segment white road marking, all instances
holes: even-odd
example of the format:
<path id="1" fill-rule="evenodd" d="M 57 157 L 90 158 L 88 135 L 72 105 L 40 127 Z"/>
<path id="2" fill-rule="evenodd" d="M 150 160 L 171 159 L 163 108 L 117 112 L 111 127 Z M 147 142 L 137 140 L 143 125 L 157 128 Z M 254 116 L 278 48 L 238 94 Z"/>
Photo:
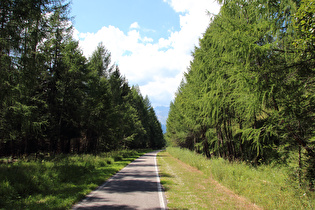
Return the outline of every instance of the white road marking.
<path id="1" fill-rule="evenodd" d="M 160 206 L 162 210 L 163 210 L 167 209 L 165 208 L 165 204 L 162 190 L 160 182 L 159 174 L 157 165 L 157 161 L 156 159 L 157 153 L 156 153 L 154 158 L 155 160 L 155 167 L 157 179 L 158 194 L 159 196 Z"/>
<path id="2" fill-rule="evenodd" d="M 127 170 L 131 170 L 131 167 L 127 167 L 132 165 L 132 162 L 131 164 L 127 166 L 119 172 L 114 175 L 110 178 L 102 185 L 88 195 L 87 194 L 86 198 L 72 207 L 73 210 L 77 210 L 77 209 L 93 207 L 94 204 L 96 208 L 97 207 L 101 207 L 103 205 L 107 206 L 119 204 L 124 205 L 131 206 L 132 206 L 130 202 L 129 201 L 122 204 L 121 203 L 121 201 L 117 202 L 112 198 L 110 192 L 109 194 L 104 191 L 104 189 L 107 185 L 111 185 L 110 183 L 114 181 L 120 176 L 122 176 L 121 173 Z M 156 151 L 153 158 L 155 159 L 150 158 L 154 163 L 154 167 L 155 169 L 150 168 L 147 172 L 151 172 L 156 173 L 157 189 L 158 196 L 157 196 L 153 199 L 156 207 L 154 207 L 154 209 L 157 207 L 163 210 L 167 210 L 166 203 L 163 193 L 162 187 L 160 182 L 159 173 L 157 162 L 157 153 Z M 100 198 L 102 199 L 104 198 L 105 200 L 97 202 L 98 201 L 89 201 L 94 197 Z M 141 204 L 138 205 L 140 206 L 134 206 L 131 208 L 135 208 L 147 205 L 147 201 L 145 205 Z M 111 202 L 106 200 L 106 199 L 108 199 L 109 198 L 113 200 L 109 205 L 107 202 Z M 150 181 L 151 183 L 155 181 L 153 176 Z M 150 191 L 149 195 L 150 194 L 155 193 Z M 134 161 L 135 163 L 138 159 Z"/>

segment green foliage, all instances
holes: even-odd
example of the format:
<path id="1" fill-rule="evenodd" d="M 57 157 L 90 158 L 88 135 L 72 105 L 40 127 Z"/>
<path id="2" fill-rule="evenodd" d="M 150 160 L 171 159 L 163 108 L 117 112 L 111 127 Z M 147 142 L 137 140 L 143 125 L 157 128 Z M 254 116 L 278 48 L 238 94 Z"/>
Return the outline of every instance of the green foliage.
<path id="1" fill-rule="evenodd" d="M 171 103 L 167 126 L 166 139 L 173 145 L 177 145 L 204 154 L 209 158 L 215 156 L 230 160 L 244 160 L 256 165 L 261 163 L 282 162 L 289 163 L 286 158 L 288 154 L 296 154 L 301 149 L 300 155 L 296 155 L 297 162 L 300 169 L 300 185 L 309 184 L 309 189 L 313 189 L 315 148 L 314 141 L 314 92 L 315 88 L 314 81 L 313 19 L 313 3 L 308 1 L 297 2 L 292 0 L 278 2 L 274 1 L 253 1 L 233 0 L 223 2 L 220 13 L 213 18 L 198 47 L 193 54 L 193 60 L 178 90 L 175 100 Z"/>
<path id="2" fill-rule="evenodd" d="M 102 153 L 96 156 L 92 155 L 66 155 L 48 156 L 40 158 L 35 158 L 29 157 L 23 160 L 19 159 L 12 163 L 4 163 L 0 164 L 0 208 L 7 209 L 69 209 L 72 205 L 80 200 L 87 194 L 109 178 L 118 171 L 133 160 L 145 153 L 132 150 L 124 150 L 107 153 Z"/>
<path id="3" fill-rule="evenodd" d="M 315 27 L 314 15 L 315 13 L 315 5 L 314 1 L 310 0 L 305 0 L 301 1 L 300 5 L 297 11 L 293 16 L 293 18 L 296 18 L 295 26 L 297 30 L 298 34 L 299 32 L 301 36 L 296 39 L 296 44 L 305 51 L 306 51 L 306 53 L 310 55 L 310 54 L 314 53 L 315 33 L 314 29 Z"/>
<path id="4" fill-rule="evenodd" d="M 143 98 L 139 90 L 129 86 L 127 79 L 121 75 L 118 67 L 111 62 L 111 54 L 101 42 L 89 59 L 85 58 L 78 46 L 78 42 L 72 39 L 72 26 L 69 22 L 69 2 L 57 0 L 6 0 L 1 2 L 0 33 L 0 156 L 20 156 L 27 154 L 44 152 L 63 153 L 95 153 L 126 148 L 137 148 L 164 147 L 164 142 L 161 127 L 151 106 L 148 98 Z"/>
<path id="5" fill-rule="evenodd" d="M 190 165 L 200 170 L 208 176 L 212 177 L 225 186 L 232 190 L 236 193 L 247 198 L 252 202 L 264 208 L 269 209 L 313 209 L 315 205 L 314 200 L 315 196 L 314 192 L 306 191 L 300 188 L 298 182 L 291 178 L 291 169 L 285 166 L 273 165 L 263 165 L 255 167 L 249 165 L 244 162 L 235 162 L 231 163 L 223 158 L 217 158 L 207 159 L 206 157 L 188 150 L 172 147 L 168 147 L 166 151 L 173 156 Z"/>

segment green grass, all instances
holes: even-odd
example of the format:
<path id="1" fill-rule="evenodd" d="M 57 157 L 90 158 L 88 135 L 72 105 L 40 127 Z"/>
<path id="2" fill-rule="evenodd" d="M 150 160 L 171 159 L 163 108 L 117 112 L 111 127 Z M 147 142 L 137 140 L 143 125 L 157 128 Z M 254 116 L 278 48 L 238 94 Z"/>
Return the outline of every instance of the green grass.
<path id="1" fill-rule="evenodd" d="M 161 182 L 165 191 L 165 194 L 168 201 L 167 205 L 169 209 L 257 209 L 257 207 L 244 198 L 241 198 L 212 179 L 205 174 L 173 157 L 168 152 L 160 152 L 158 155 L 158 160 Z"/>
<path id="2" fill-rule="evenodd" d="M 175 157 L 201 171 L 209 177 L 212 177 L 220 183 L 238 194 L 247 198 L 252 202 L 266 209 L 315 209 L 315 196 L 314 192 L 310 192 L 298 187 L 294 181 L 289 177 L 288 169 L 282 166 L 273 166 L 263 165 L 256 167 L 251 166 L 241 162 L 231 163 L 223 159 L 208 159 L 191 151 L 177 148 L 169 147 L 166 151 Z"/>
<path id="3" fill-rule="evenodd" d="M 92 155 L 60 155 L 53 157 L 47 157 L 40 159 L 30 158 L 20 159 L 12 163 L 5 163 L 9 161 L 4 161 L 0 166 L 0 209 L 67 209 L 71 208 L 73 204 L 81 200 L 90 192 L 132 161 L 146 152 L 128 151 L 126 150 L 100 154 L 96 156 Z"/>

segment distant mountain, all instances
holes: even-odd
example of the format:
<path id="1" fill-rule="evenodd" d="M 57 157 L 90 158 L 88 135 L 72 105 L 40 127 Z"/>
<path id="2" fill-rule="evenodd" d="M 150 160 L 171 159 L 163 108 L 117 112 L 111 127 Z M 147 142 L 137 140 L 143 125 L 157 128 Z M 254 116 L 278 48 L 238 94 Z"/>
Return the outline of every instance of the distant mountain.
<path id="1" fill-rule="evenodd" d="M 158 120 L 161 122 L 162 126 L 163 133 L 167 132 L 166 131 L 166 122 L 168 115 L 169 110 L 169 106 L 156 106 L 158 107 L 154 107 L 154 109 L 156 113 Z"/>
<path id="2" fill-rule="evenodd" d="M 163 135 L 165 132 L 166 134 L 166 125 L 162 124 Z"/>

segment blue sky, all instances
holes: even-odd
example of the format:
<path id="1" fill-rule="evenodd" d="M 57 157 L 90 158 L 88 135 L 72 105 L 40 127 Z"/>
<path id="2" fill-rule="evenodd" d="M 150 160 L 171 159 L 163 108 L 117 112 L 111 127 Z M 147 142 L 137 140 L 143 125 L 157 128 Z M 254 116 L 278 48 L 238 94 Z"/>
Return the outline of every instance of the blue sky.
<path id="1" fill-rule="evenodd" d="M 125 33 L 127 33 L 131 24 L 135 22 L 142 26 L 141 33 L 152 38 L 156 41 L 162 37 L 167 38 L 169 35 L 169 30 L 180 30 L 179 17 L 169 5 L 169 4 L 160 0 L 94 0 L 90 1 L 84 0 L 73 0 L 72 7 L 72 13 L 75 17 L 75 21 L 74 24 L 77 30 L 83 33 L 92 32 L 96 32 L 104 26 L 108 26 L 111 25 L 117 27 Z"/>
<path id="2" fill-rule="evenodd" d="M 142 95 L 148 95 L 153 106 L 156 110 L 158 117 L 163 125 L 166 121 L 168 106 L 173 99 L 184 73 L 187 69 L 192 58 L 191 53 L 208 26 L 210 22 L 210 17 L 207 12 L 214 14 L 219 12 L 220 6 L 212 0 L 89 0 L 72 0 L 72 9 L 71 14 L 74 18 L 74 37 L 79 40 L 79 44 L 85 56 L 89 57 L 101 41 L 112 54 L 112 61 L 119 65 L 121 73 L 126 76 L 130 85 L 139 85 Z"/>

